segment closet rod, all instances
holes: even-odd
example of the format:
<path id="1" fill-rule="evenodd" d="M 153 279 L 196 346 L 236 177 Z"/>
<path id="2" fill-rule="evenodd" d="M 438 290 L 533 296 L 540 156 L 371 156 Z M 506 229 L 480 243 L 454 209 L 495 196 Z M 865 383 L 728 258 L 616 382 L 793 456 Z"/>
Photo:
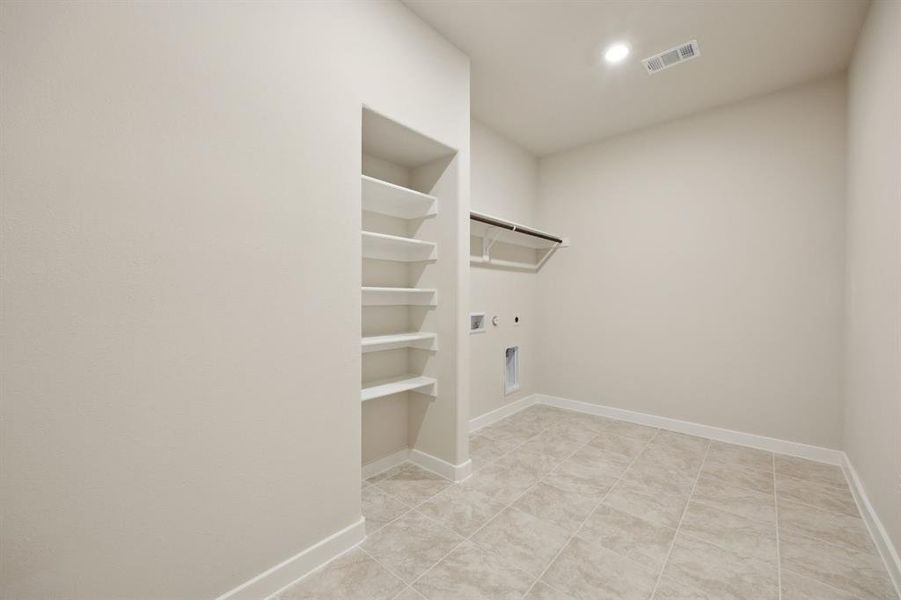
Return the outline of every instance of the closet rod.
<path id="1" fill-rule="evenodd" d="M 489 217 L 475 213 L 471 213 L 469 217 L 473 220 L 484 223 L 488 225 L 499 227 L 512 231 L 558 243 L 563 244 L 563 239 L 559 238 L 540 232 Z"/>

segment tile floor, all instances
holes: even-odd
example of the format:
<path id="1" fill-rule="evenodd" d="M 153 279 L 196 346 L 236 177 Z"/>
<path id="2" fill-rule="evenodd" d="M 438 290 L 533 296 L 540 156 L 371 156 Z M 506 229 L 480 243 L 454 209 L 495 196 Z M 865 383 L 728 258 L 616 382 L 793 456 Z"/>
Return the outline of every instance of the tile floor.
<path id="1" fill-rule="evenodd" d="M 898 598 L 862 520 L 839 468 L 623 422 L 537 405 L 482 430 L 470 439 L 475 473 L 459 485 L 407 463 L 364 481 L 362 506 L 368 533 L 364 543 L 280 593 L 279 600 L 315 599 L 442 600 L 448 599 L 609 600 L 881 600 Z"/>

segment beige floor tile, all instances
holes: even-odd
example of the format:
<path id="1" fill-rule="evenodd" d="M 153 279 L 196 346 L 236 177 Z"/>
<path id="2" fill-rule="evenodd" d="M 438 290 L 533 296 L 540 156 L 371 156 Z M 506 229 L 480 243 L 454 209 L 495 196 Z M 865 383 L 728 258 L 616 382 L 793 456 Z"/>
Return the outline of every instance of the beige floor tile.
<path id="1" fill-rule="evenodd" d="M 680 475 L 693 481 L 696 477 L 704 458 L 704 452 L 685 451 L 656 444 L 652 442 L 636 460 L 637 465 L 654 465 L 671 473 Z"/>
<path id="2" fill-rule="evenodd" d="M 624 480 L 638 483 L 663 493 L 672 493 L 686 496 L 690 494 L 697 478 L 699 464 L 691 468 L 675 464 L 676 461 L 663 461 L 658 457 L 645 451 L 636 459 L 623 476 Z"/>
<path id="3" fill-rule="evenodd" d="M 781 500 L 779 504 L 779 523 L 782 531 L 798 534 L 864 552 L 877 553 L 868 531 L 862 519 L 858 517 L 823 511 L 819 509 L 787 500 Z"/>
<path id="4" fill-rule="evenodd" d="M 656 581 L 656 573 L 627 558 L 617 554 L 601 546 L 589 543 L 574 537 L 555 560 L 542 577 L 542 581 L 553 588 L 558 589 L 579 600 L 646 600 L 650 597 Z"/>
<path id="5" fill-rule="evenodd" d="M 479 430 L 479 434 L 485 437 L 501 442 L 521 444 L 541 432 L 543 428 L 537 423 L 512 422 L 502 421 Z"/>
<path id="6" fill-rule="evenodd" d="M 716 598 L 705 593 L 683 582 L 674 580 L 667 576 L 663 576 L 658 583 L 652 600 L 717 600 Z"/>
<path id="7" fill-rule="evenodd" d="M 850 490 L 847 486 L 842 487 L 810 481 L 805 481 L 776 473 L 776 491 L 779 501 L 787 500 L 802 503 L 823 510 L 858 517 L 860 516 Z"/>
<path id="8" fill-rule="evenodd" d="M 656 434 L 658 430 L 655 428 L 619 420 L 610 419 L 600 422 L 601 431 L 645 441 L 650 441 Z"/>
<path id="9" fill-rule="evenodd" d="M 843 591 L 851 593 L 868 600 L 896 600 L 891 582 L 880 558 L 876 555 L 838 547 L 805 537 L 786 533 L 780 533 L 780 551 L 783 569 L 808 577 Z"/>
<path id="10" fill-rule="evenodd" d="M 610 423 L 615 420 L 609 418 L 596 415 L 581 415 L 581 419 L 580 423 L 586 427 L 595 430 L 596 433 L 607 432 L 611 429 Z"/>
<path id="11" fill-rule="evenodd" d="M 784 455 L 775 455 L 775 468 L 777 473 L 803 480 L 842 487 L 847 487 L 847 482 L 840 467 Z"/>
<path id="12" fill-rule="evenodd" d="M 705 463 L 701 470 L 701 473 L 719 481 L 721 484 L 736 487 L 752 489 L 759 492 L 770 494 L 774 492 L 773 473 L 764 471 L 711 463 Z"/>
<path id="13" fill-rule="evenodd" d="M 396 499 L 410 506 L 416 506 L 449 486 L 451 482 L 437 475 L 415 465 L 408 463 L 387 478 L 376 481 L 375 485 L 380 489 L 386 492 Z"/>
<path id="14" fill-rule="evenodd" d="M 507 508 L 471 537 L 471 541 L 499 557 L 510 566 L 537 578 L 569 539 L 569 532 L 555 525 L 514 508 Z"/>
<path id="15" fill-rule="evenodd" d="M 563 435 L 567 436 L 572 440 L 581 444 L 585 444 L 595 437 L 599 432 L 598 427 L 593 425 L 571 420 L 559 420 L 545 426 L 545 431 L 558 435 Z"/>
<path id="16" fill-rule="evenodd" d="M 537 414 L 533 411 L 526 410 L 522 410 L 504 418 L 501 422 L 534 430 L 539 430 L 543 428 L 543 425 L 541 415 Z"/>
<path id="17" fill-rule="evenodd" d="M 481 468 L 499 459 L 506 454 L 518 447 L 519 443 L 515 442 L 494 440 L 490 438 L 480 435 L 475 435 L 470 437 L 470 446 L 469 450 L 474 470 Z"/>
<path id="18" fill-rule="evenodd" d="M 740 555 L 697 539 L 684 535 L 680 531 L 675 541 L 673 549 L 664 571 L 664 577 L 668 577 L 677 582 L 682 582 L 705 593 L 713 599 L 720 600 L 775 600 L 779 597 L 777 568 L 775 564 L 762 561 L 751 556 Z"/>
<path id="19" fill-rule="evenodd" d="M 535 583 L 533 588 L 525 598 L 525 600 L 574 600 L 573 597 L 549 586 L 539 581 Z"/>
<path id="20" fill-rule="evenodd" d="M 856 596 L 830 587 L 818 582 L 783 569 L 781 574 L 782 596 L 782 600 L 858 600 Z"/>
<path id="21" fill-rule="evenodd" d="M 519 498 L 513 506 L 522 511 L 554 524 L 571 534 L 576 530 L 599 502 L 599 496 L 587 496 L 571 491 L 566 491 L 544 482 L 540 482 Z"/>
<path id="22" fill-rule="evenodd" d="M 361 547 L 381 564 L 407 583 L 411 583 L 464 539 L 446 527 L 416 511 L 411 511 L 365 539 Z"/>
<path id="23" fill-rule="evenodd" d="M 559 462 L 567 458 L 582 446 L 582 444 L 556 432 L 545 431 L 531 439 L 518 449 L 522 451 L 535 453 L 545 455 Z"/>
<path id="24" fill-rule="evenodd" d="M 713 441 L 710 446 L 706 461 L 710 463 L 730 467 L 739 467 L 766 472 L 772 474 L 773 470 L 773 456 L 771 452 L 721 442 Z"/>
<path id="25" fill-rule="evenodd" d="M 657 434 L 648 446 L 654 448 L 663 448 L 680 454 L 686 457 L 702 457 L 706 452 L 710 442 L 708 439 L 681 433 L 663 430 L 659 430 Z"/>
<path id="26" fill-rule="evenodd" d="M 604 500 L 604 504 L 611 507 L 665 527 L 676 528 L 679 522 L 688 499 L 688 494 L 676 493 L 645 485 L 639 482 L 623 479 L 612 489 Z"/>
<path id="27" fill-rule="evenodd" d="M 542 454 L 525 449 L 524 446 L 515 450 L 503 457 L 494 464 L 510 469 L 520 469 L 530 472 L 539 478 L 552 470 L 555 466 L 562 461 L 546 454 Z"/>
<path id="28" fill-rule="evenodd" d="M 580 538 L 591 543 L 599 544 L 622 555 L 629 557 L 653 570 L 659 571 L 663 566 L 676 532 L 675 529 L 661 526 L 603 505 L 597 508 L 587 519 L 576 535 Z"/>
<path id="29" fill-rule="evenodd" d="M 722 483 L 720 479 L 702 473 L 698 480 L 693 493 L 692 500 L 735 514 L 766 523 L 775 524 L 776 519 L 775 504 L 775 495 L 771 493 L 761 493 L 749 488 L 732 486 Z"/>
<path id="30" fill-rule="evenodd" d="M 613 486 L 617 480 L 616 476 L 593 467 L 586 467 L 580 464 L 569 461 L 564 461 L 548 474 L 544 476 L 543 481 L 568 492 L 572 492 L 593 498 L 599 501 Z"/>
<path id="31" fill-rule="evenodd" d="M 640 454 L 643 449 L 647 446 L 648 442 L 644 440 L 621 436 L 605 431 L 596 436 L 588 442 L 588 445 L 608 453 L 618 455 L 630 461 Z"/>
<path id="32" fill-rule="evenodd" d="M 365 525 L 367 535 L 371 534 L 408 511 L 410 507 L 398 501 L 374 485 L 364 487 L 361 493 L 362 515 L 366 518 Z"/>
<path id="33" fill-rule="evenodd" d="M 460 485 L 475 489 L 483 493 L 492 499 L 506 505 L 513 502 L 528 489 L 533 485 L 538 482 L 539 478 L 534 469 L 525 467 L 512 468 L 507 464 L 498 461 L 476 472 L 466 481 Z"/>
<path id="34" fill-rule="evenodd" d="M 398 595 L 394 600 L 426 600 L 424 596 L 423 596 L 414 589 L 410 587 L 408 587 Z"/>
<path id="35" fill-rule="evenodd" d="M 681 532 L 746 556 L 754 556 L 775 566 L 777 560 L 776 541 L 776 527 L 774 523 L 767 524 L 691 501 L 688 506 L 680 527 Z"/>
<path id="36" fill-rule="evenodd" d="M 518 600 L 523 597 L 532 582 L 529 576 L 508 567 L 500 559 L 469 542 L 466 542 L 452 552 L 414 584 L 414 588 L 429 600 Z"/>
<path id="37" fill-rule="evenodd" d="M 455 485 L 448 488 L 419 506 L 417 510 L 426 515 L 442 522 L 457 533 L 464 537 L 468 537 L 489 520 L 505 508 L 505 504 L 496 501 L 481 491 L 465 485 Z"/>
<path id="38" fill-rule="evenodd" d="M 591 468 L 610 476 L 619 477 L 630 464 L 631 460 L 618 454 L 609 453 L 590 445 L 585 445 L 572 454 L 566 461 L 590 468 Z"/>
<path id="39" fill-rule="evenodd" d="M 362 502 L 369 536 L 361 547 L 300 581 L 279 597 L 295 599 L 476 600 L 481 599 L 590 600 L 673 600 L 778 600 L 780 580 L 775 557 L 781 556 L 781 600 L 898 600 L 838 467 L 537 404 L 469 437 L 475 474 L 460 486 L 407 462 L 363 481 Z M 777 496 L 780 537 L 776 540 Z"/>
<path id="40" fill-rule="evenodd" d="M 354 549 L 334 560 L 319 570 L 312 573 L 297 583 L 278 594 L 277 600 L 391 600 L 404 588 L 403 582 L 389 572 L 361 550 Z"/>

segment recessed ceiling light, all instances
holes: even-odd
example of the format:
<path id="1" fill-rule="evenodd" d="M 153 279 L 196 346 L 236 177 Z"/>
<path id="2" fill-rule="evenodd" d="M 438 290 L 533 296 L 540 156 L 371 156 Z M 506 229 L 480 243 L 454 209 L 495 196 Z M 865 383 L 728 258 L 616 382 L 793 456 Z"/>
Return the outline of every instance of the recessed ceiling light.
<path id="1" fill-rule="evenodd" d="M 612 64 L 621 62 L 623 60 L 629 55 L 630 49 L 625 43 L 616 43 L 607 47 L 604 53 L 604 57 L 605 61 Z"/>

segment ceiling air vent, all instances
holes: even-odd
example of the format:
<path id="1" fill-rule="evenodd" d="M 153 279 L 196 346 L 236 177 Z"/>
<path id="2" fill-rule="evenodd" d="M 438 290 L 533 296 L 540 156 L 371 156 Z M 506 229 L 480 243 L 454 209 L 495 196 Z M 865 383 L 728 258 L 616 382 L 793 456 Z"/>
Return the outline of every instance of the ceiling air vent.
<path id="1" fill-rule="evenodd" d="M 700 51 L 698 43 L 695 39 L 645 59 L 641 61 L 648 73 L 653 74 L 679 64 L 700 56 Z"/>

